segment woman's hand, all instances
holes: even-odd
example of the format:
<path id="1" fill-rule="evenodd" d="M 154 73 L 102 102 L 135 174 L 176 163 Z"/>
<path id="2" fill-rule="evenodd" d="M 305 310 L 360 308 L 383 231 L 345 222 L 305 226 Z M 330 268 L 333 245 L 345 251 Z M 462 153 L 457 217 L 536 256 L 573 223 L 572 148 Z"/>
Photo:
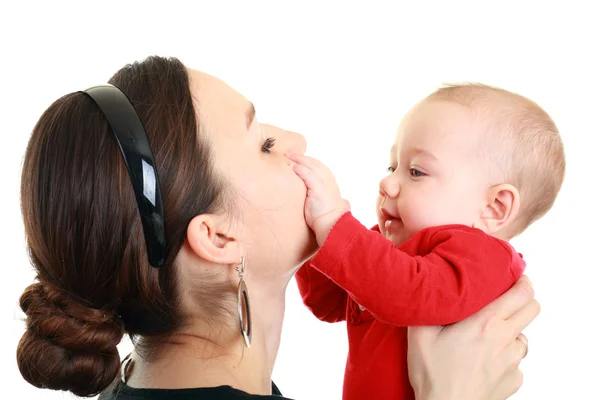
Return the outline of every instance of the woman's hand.
<path id="1" fill-rule="evenodd" d="M 527 277 L 523 276 L 515 285 L 499 298 L 477 313 L 462 321 L 445 327 L 411 327 L 408 332 L 408 359 L 410 380 L 418 400 L 456 399 L 467 400 L 504 400 L 516 392 L 521 386 L 523 377 L 518 367 L 527 350 L 526 344 L 516 338 L 525 327 L 539 314 L 540 308 L 539 304 L 534 298 L 533 288 Z"/>

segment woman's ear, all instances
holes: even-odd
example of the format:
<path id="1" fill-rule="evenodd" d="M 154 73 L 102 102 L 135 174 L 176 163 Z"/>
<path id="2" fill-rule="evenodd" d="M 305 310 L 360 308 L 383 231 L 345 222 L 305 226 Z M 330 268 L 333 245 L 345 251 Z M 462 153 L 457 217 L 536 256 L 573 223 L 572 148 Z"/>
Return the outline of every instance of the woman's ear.
<path id="1" fill-rule="evenodd" d="M 193 252 L 199 257 L 211 262 L 223 264 L 235 264 L 239 263 L 241 255 L 241 250 L 239 242 L 234 238 L 228 236 L 219 230 L 219 219 L 214 216 L 207 214 L 203 214 L 193 218 L 189 224 L 187 230 L 187 240 Z"/>
<path id="2" fill-rule="evenodd" d="M 520 198 L 518 190 L 512 185 L 508 184 L 500 184 L 490 188 L 488 192 L 487 203 L 483 212 L 480 217 L 479 223 L 474 226 L 479 228 L 489 234 L 493 234 L 505 229 L 516 219 L 520 206 Z"/>

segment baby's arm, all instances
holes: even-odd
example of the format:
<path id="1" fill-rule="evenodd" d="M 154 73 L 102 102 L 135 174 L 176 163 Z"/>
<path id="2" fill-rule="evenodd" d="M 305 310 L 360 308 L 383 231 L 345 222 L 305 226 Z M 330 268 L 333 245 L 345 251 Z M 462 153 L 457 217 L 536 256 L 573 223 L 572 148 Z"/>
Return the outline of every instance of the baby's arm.
<path id="1" fill-rule="evenodd" d="M 307 197 L 305 205 L 305 216 L 307 223 L 313 230 L 321 249 L 311 264 L 348 292 L 353 299 L 371 312 L 378 319 L 394 325 L 435 325 L 448 324 L 469 316 L 493 300 L 509 288 L 523 271 L 522 260 L 508 246 L 478 230 L 457 226 L 452 229 L 430 228 L 418 234 L 398 249 L 380 234 L 370 231 L 351 216 L 346 202 L 341 198 L 337 184 L 330 170 L 317 160 L 309 157 L 289 154 L 294 170 L 307 186 Z M 426 254 L 421 257 L 414 254 Z"/>
<path id="2" fill-rule="evenodd" d="M 328 322 L 339 322 L 345 320 L 347 299 L 347 293 L 335 283 L 316 269 L 310 266 L 312 259 L 303 265 L 295 275 L 298 286 L 304 303 L 318 319 Z"/>
<path id="3" fill-rule="evenodd" d="M 390 324 L 402 326 L 419 325 L 445 325 L 465 318 L 482 308 L 507 290 L 521 274 L 524 264 L 518 255 L 509 246 L 477 229 L 456 225 L 424 229 L 398 248 L 380 234 L 367 229 L 349 213 L 341 217 L 329 234 L 324 244 L 311 264 L 348 292 L 353 299 L 372 313 L 377 319 Z M 413 256 L 413 254 L 427 254 L 424 256 Z"/>

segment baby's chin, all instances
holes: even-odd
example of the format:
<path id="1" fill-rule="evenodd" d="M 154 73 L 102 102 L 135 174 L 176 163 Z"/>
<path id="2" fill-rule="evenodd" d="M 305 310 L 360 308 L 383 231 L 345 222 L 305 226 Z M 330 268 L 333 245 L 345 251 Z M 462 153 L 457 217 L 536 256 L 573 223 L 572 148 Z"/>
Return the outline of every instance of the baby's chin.
<path id="1" fill-rule="evenodd" d="M 396 246 L 398 246 L 405 242 L 409 239 L 409 236 L 404 235 L 399 233 L 400 232 L 396 232 L 394 233 L 386 236 L 388 240 L 389 240 Z"/>

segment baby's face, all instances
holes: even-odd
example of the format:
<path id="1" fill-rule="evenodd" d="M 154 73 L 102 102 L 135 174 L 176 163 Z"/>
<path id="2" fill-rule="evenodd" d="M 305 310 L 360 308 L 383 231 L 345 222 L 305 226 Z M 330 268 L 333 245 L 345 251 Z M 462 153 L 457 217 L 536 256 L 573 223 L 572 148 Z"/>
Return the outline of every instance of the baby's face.
<path id="1" fill-rule="evenodd" d="M 426 101 L 418 105 L 405 116 L 398 130 L 396 140 L 391 150 L 390 161 L 390 173 L 381 181 L 377 205 L 378 224 L 382 233 L 396 245 L 405 241 L 420 230 L 427 227 L 450 224 L 474 225 L 485 209 L 487 195 L 490 185 L 487 169 L 483 164 L 485 158 L 479 153 L 482 130 L 486 128 L 474 117 L 469 109 L 459 104 L 440 101 Z"/>

